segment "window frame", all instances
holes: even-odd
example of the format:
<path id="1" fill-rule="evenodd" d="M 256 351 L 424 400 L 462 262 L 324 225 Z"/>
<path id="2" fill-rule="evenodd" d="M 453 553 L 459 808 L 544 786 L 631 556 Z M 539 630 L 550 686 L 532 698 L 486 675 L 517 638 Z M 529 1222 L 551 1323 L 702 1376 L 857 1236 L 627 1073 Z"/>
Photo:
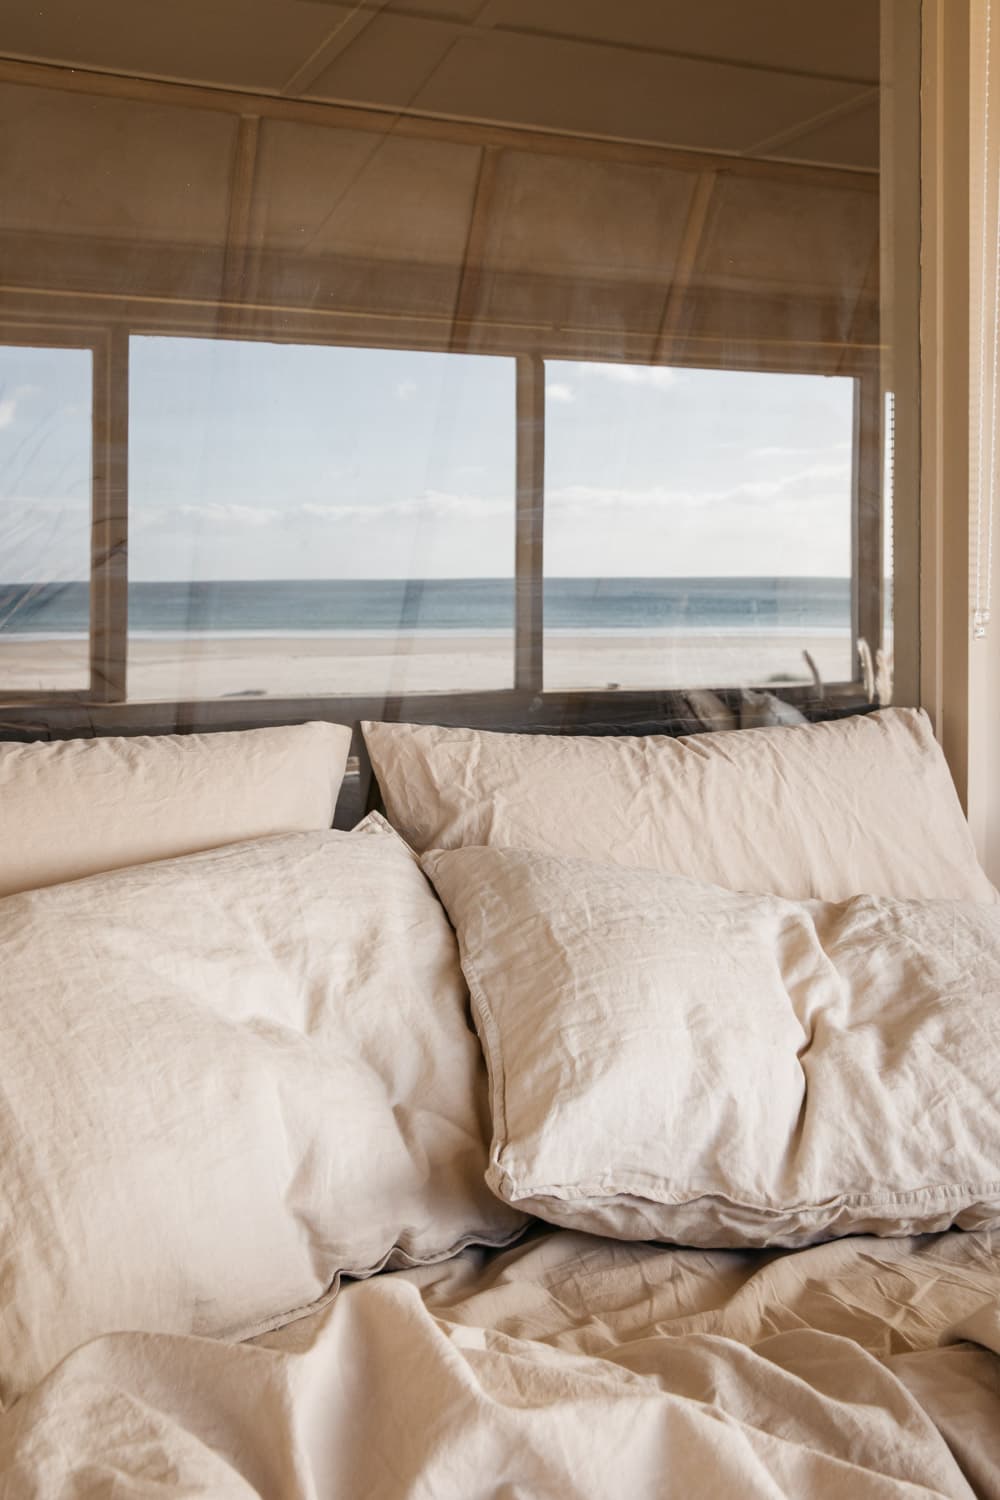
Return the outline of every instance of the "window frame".
<path id="1" fill-rule="evenodd" d="M 168 315 L 105 321 L 102 326 L 0 321 L 0 342 L 38 347 L 88 348 L 93 358 L 90 685 L 88 689 L 7 693 L 0 682 L 0 731 L 131 733 L 257 727 L 311 718 L 354 723 L 363 718 L 388 718 L 512 728 L 563 728 L 580 720 L 593 726 L 686 720 L 684 688 L 664 682 L 662 689 L 544 690 L 544 649 L 545 355 L 515 354 L 515 440 L 514 675 L 511 689 L 406 694 L 401 696 L 334 694 L 298 697 L 138 701 L 127 698 L 128 624 L 128 538 L 129 361 L 131 337 L 190 337 L 390 349 L 415 346 L 387 338 L 320 338 L 318 327 L 278 340 L 246 316 L 208 329 Z M 878 372 L 869 359 L 854 368 L 804 369 L 800 362 L 729 359 L 715 367 L 815 375 L 846 374 L 855 381 L 852 503 L 852 679 L 823 684 L 827 704 L 845 711 L 867 704 L 856 656 L 859 634 L 877 649 L 882 629 L 881 396 Z M 808 706 L 816 694 L 812 685 L 782 687 L 785 699 Z M 704 358 L 678 358 L 674 349 L 673 365 L 706 368 Z M 717 691 L 738 695 L 739 689 L 722 683 Z"/>
<path id="2" fill-rule="evenodd" d="M 123 415 L 116 383 L 116 331 L 57 322 L 4 322 L 0 322 L 0 343 L 7 347 L 87 350 L 91 356 L 91 421 L 88 667 L 89 679 L 87 688 L 26 690 L 11 696 L 0 682 L 0 704 L 5 715 L 9 705 L 48 703 L 100 704 L 124 701 L 124 664 L 120 648 L 125 617 L 122 608 L 127 579 L 127 517 L 121 514 L 121 474 L 127 467 L 127 368 L 125 374 L 126 407 Z M 124 414 L 126 447 L 122 447 L 122 419 Z"/>

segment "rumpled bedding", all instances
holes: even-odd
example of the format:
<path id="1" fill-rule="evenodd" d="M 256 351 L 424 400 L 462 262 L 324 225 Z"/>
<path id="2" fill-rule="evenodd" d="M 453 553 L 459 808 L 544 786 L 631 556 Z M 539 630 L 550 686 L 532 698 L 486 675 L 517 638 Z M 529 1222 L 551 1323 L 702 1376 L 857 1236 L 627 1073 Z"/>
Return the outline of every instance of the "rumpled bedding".
<path id="1" fill-rule="evenodd" d="M 957 1231 L 898 1240 L 855 1237 L 797 1251 L 698 1251 L 612 1241 L 570 1231 L 534 1229 L 513 1250 L 467 1250 L 446 1263 L 346 1285 L 332 1306 L 285 1328 L 240 1345 L 187 1336 L 117 1334 L 83 1345 L 0 1419 L 0 1495 L 6 1500 L 183 1496 L 230 1500 L 361 1500 L 538 1500 L 601 1497 L 727 1496 L 807 1499 L 938 1496 L 1000 1500 L 1000 1233 Z"/>

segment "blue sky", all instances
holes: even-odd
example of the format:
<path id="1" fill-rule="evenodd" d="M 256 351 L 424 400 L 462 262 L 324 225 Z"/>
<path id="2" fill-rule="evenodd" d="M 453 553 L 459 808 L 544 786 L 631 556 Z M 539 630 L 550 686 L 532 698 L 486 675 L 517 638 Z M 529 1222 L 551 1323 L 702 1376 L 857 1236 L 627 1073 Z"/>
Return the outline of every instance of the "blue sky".
<path id="1" fill-rule="evenodd" d="M 0 583 L 83 577 L 89 565 L 91 360 L 90 351 L 0 347 Z"/>
<path id="2" fill-rule="evenodd" d="M 144 337 L 132 341 L 130 444 L 131 575 L 138 579 L 504 576 L 514 570 L 514 361 L 500 358 Z M 849 572 L 851 384 L 847 379 L 552 362 L 547 365 L 546 570 L 550 575 L 845 575 Z M 89 357 L 85 352 L 0 348 L 0 582 L 85 576 L 89 482 Z"/>

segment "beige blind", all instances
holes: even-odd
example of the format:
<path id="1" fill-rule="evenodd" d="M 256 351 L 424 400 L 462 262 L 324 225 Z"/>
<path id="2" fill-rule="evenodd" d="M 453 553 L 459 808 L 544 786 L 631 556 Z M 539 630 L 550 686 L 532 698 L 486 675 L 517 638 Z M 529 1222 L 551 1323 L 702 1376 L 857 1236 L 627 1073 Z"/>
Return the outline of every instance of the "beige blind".
<path id="1" fill-rule="evenodd" d="M 8 146 L 0 160 L 0 194 L 5 206 L 0 262 L 7 290 L 58 295 L 67 309 L 132 302 L 154 327 L 232 317 L 236 330 L 260 335 L 589 358 L 850 371 L 874 356 L 878 343 L 878 177 L 873 173 L 562 137 L 214 94 L 211 109 L 170 87 L 116 82 L 114 93 L 0 85 L 0 126 Z"/>

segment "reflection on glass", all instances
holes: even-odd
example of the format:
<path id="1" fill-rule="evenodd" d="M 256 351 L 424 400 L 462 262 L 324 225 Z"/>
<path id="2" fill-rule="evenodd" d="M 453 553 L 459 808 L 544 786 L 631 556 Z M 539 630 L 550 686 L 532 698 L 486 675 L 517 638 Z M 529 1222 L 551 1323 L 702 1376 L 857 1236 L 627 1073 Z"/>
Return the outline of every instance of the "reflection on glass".
<path id="1" fill-rule="evenodd" d="M 24 693 L 86 689 L 89 681 L 89 590 L 91 498 L 91 353 L 84 349 L 2 345 L 0 349 L 0 689 L 8 698 Z"/>
<path id="2" fill-rule="evenodd" d="M 546 367 L 545 572 L 545 685 L 547 689 L 760 686 L 810 681 L 807 652 L 827 683 L 853 678 L 851 627 L 852 443 L 855 382 L 850 378 L 550 360 Z"/>
<path id="3" fill-rule="evenodd" d="M 136 337 L 131 342 L 129 696 L 144 699 L 267 695 L 378 694 L 510 687 L 513 677 L 514 448 L 514 360 L 492 357 L 199 339 Z"/>

